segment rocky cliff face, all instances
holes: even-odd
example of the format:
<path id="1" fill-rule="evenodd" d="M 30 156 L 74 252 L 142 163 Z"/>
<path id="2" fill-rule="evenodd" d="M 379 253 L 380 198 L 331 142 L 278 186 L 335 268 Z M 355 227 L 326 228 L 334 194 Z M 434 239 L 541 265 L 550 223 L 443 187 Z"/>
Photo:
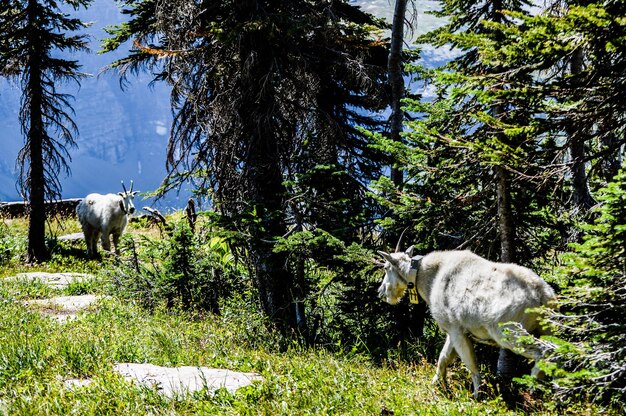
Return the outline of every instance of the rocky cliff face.
<path id="1" fill-rule="evenodd" d="M 77 148 L 71 150 L 71 177 L 62 178 L 63 198 L 81 197 L 90 192 L 116 192 L 121 190 L 120 180 L 135 182 L 135 188 L 144 191 L 154 190 L 165 176 L 165 151 L 171 118 L 168 90 L 165 85 L 158 85 L 151 89 L 146 86 L 150 79 L 147 74 L 135 78 L 125 91 L 121 89 L 117 75 L 113 72 L 101 73 L 102 69 L 121 54 L 100 55 L 96 53 L 99 48 L 99 40 L 105 36 L 103 27 L 122 21 L 123 17 L 112 0 L 96 0 L 91 8 L 79 15 L 83 20 L 94 22 L 89 31 L 91 38 L 91 53 L 64 57 L 68 59 L 77 59 L 83 66 L 81 70 L 91 75 L 81 81 L 80 88 L 69 84 L 64 90 L 75 97 L 73 104 L 75 114 L 74 118 L 80 133 L 76 136 Z M 24 144 L 18 121 L 21 88 L 15 83 L 2 80 L 0 84 L 0 125 L 4 126 L 0 132 L 0 200 L 16 200 L 21 199 L 15 186 L 17 172 L 14 166 L 18 151 Z M 170 203 L 178 203 L 174 195 Z"/>

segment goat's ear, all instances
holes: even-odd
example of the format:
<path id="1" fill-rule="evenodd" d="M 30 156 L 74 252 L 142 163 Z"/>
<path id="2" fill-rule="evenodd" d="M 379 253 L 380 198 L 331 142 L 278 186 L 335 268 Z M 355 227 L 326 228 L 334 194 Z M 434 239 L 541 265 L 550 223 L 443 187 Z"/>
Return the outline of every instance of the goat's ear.
<path id="1" fill-rule="evenodd" d="M 139 191 L 134 191 L 131 193 L 133 197 L 137 194 L 138 194 Z"/>
<path id="2" fill-rule="evenodd" d="M 411 246 L 406 250 L 406 254 L 410 257 L 414 256 L 413 255 L 414 247 L 413 245 Z"/>
<path id="3" fill-rule="evenodd" d="M 124 197 L 124 193 L 122 192 L 118 192 L 117 194 L 122 197 Z"/>
<path id="4" fill-rule="evenodd" d="M 380 255 L 386 260 L 392 263 L 394 263 L 394 259 L 393 258 L 389 253 L 382 251 L 377 251 L 379 255 Z"/>

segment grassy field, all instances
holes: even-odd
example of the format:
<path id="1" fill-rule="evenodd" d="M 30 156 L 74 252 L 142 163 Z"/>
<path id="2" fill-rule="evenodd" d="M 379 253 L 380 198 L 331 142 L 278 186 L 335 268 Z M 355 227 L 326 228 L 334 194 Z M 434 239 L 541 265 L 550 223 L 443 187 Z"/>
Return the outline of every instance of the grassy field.
<path id="1" fill-rule="evenodd" d="M 430 383 L 434 370 L 433 364 L 416 357 L 414 363 L 395 359 L 393 354 L 382 362 L 375 362 L 368 356 L 346 353 L 338 354 L 289 343 L 266 329 L 261 316 L 235 300 L 223 306 L 221 315 L 195 316 L 162 308 L 148 311 L 117 295 L 110 284 L 109 268 L 116 261 L 107 257 L 103 262 L 87 261 L 81 256 L 81 242 L 57 247 L 52 261 L 46 265 L 28 266 L 11 256 L 11 246 L 17 253 L 24 244 L 25 222 L 5 222 L 0 235 L 4 249 L 4 264 L 0 269 L 0 405 L 0 413 L 8 415 L 131 415 L 196 414 L 225 415 L 253 414 L 266 415 L 423 415 L 594 414 L 599 410 L 589 405 L 563 405 L 534 399 L 529 395 L 515 405 L 507 404 L 487 385 L 484 399 L 477 401 L 471 397 L 469 375 L 459 363 L 450 370 L 450 387 L 445 390 Z M 141 388 L 127 382 L 113 370 L 113 365 L 120 362 L 149 363 L 166 366 L 204 366 L 259 373 L 264 380 L 240 389 L 234 395 L 222 389 L 214 393 L 205 391 L 171 399 L 165 398 L 153 389 Z M 25 305 L 25 300 L 84 293 L 105 294 L 111 296 L 72 321 L 60 322 Z M 93 282 L 72 285 L 62 290 L 55 290 L 36 282 L 16 282 L 4 278 L 19 272 L 37 270 L 93 273 L 96 277 Z M 87 387 L 66 388 L 63 379 L 93 379 Z M 69 222 L 55 231 L 58 235 L 77 231 L 77 224 Z M 144 232 L 134 227 L 130 233 Z"/>

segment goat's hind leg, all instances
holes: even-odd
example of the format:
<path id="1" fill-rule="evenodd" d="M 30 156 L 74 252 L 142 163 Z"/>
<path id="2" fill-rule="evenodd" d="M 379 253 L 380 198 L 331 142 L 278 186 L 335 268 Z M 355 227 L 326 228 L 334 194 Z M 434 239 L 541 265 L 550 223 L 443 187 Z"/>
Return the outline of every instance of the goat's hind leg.
<path id="1" fill-rule="evenodd" d="M 87 258 L 93 258 L 96 256 L 97 250 L 94 243 L 98 244 L 97 243 L 97 233 L 96 229 L 88 225 L 82 227 L 87 250 Z"/>
<path id="2" fill-rule="evenodd" d="M 110 232 L 108 231 L 104 231 L 103 229 L 101 237 L 101 242 L 102 246 L 105 251 L 110 252 L 111 250 Z"/>
<path id="3" fill-rule="evenodd" d="M 518 323 L 501 324 L 500 326 L 488 328 L 489 335 L 502 347 L 510 350 L 536 363 L 530 374 L 541 379 L 543 374 L 536 364 L 543 356 L 546 350 L 545 346 Z"/>
<path id="4" fill-rule="evenodd" d="M 473 385 L 473 394 L 475 399 L 477 399 L 479 394 L 479 390 L 481 383 L 481 378 L 478 367 L 473 346 L 467 335 L 459 330 L 454 332 L 449 333 L 451 343 L 461 359 L 470 372 L 472 377 Z"/>

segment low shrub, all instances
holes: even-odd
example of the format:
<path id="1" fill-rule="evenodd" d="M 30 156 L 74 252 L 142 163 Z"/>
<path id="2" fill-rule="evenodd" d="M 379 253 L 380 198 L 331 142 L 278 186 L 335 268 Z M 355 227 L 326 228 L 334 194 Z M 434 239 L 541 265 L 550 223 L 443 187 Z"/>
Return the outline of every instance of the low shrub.
<path id="1" fill-rule="evenodd" d="M 245 270 L 235 260 L 225 239 L 206 230 L 195 234 L 185 220 L 175 220 L 168 229 L 165 238 L 159 239 L 144 235 L 135 237 L 126 234 L 123 240 L 126 252 L 131 254 L 120 261 L 111 273 L 111 279 L 116 289 L 126 296 L 132 297 L 145 307 L 153 308 L 164 303 L 168 308 L 180 308 L 185 310 L 208 311 L 214 313 L 220 313 L 220 300 L 229 297 L 236 287 L 245 283 Z"/>

